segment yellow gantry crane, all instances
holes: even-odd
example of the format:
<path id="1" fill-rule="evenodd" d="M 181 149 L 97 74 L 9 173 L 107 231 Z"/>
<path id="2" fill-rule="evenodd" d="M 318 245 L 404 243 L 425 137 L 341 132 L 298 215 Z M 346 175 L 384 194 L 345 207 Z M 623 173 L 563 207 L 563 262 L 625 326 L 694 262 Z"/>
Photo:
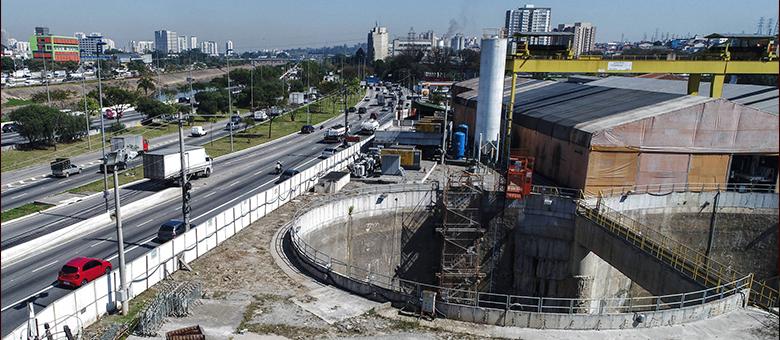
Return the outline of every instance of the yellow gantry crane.
<path id="1" fill-rule="evenodd" d="M 702 74 L 712 75 L 709 97 L 721 98 L 725 76 L 729 74 L 778 74 L 777 36 L 763 35 L 729 34 L 712 34 L 704 37 L 708 39 L 719 39 L 722 43 L 684 59 L 672 54 L 668 55 L 665 60 L 659 60 L 654 56 L 621 56 L 606 58 L 599 56 L 573 56 L 570 46 L 573 34 L 569 32 L 524 32 L 516 35 L 518 47 L 507 57 L 506 70 L 512 73 L 511 82 L 510 100 L 506 115 L 507 126 L 505 149 L 509 150 L 517 80 L 518 73 L 646 74 L 653 73 L 688 74 L 687 95 L 698 95 Z M 552 41 L 552 45 L 529 45 L 528 41 L 533 37 L 546 37 Z"/>

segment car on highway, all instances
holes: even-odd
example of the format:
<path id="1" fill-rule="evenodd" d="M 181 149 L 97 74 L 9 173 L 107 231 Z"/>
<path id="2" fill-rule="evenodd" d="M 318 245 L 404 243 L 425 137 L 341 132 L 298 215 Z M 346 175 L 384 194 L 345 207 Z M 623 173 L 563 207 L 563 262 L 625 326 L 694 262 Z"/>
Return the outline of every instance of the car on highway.
<path id="1" fill-rule="evenodd" d="M 103 114 L 105 119 L 121 119 L 123 115 L 122 113 L 118 113 L 114 110 L 110 108 L 107 108 Z"/>
<path id="2" fill-rule="evenodd" d="M 157 241 L 161 243 L 166 242 L 172 240 L 176 237 L 186 232 L 186 227 L 185 223 L 181 220 L 176 219 L 172 219 L 162 225 L 158 231 Z M 192 225 L 189 226 L 192 228 Z"/>
<path id="3" fill-rule="evenodd" d="M 288 169 L 283 171 L 276 183 L 277 184 L 289 179 L 296 175 L 300 173 L 301 172 L 295 169 Z"/>
<path id="4" fill-rule="evenodd" d="M 224 129 L 226 131 L 231 131 L 229 130 L 236 131 L 240 129 L 240 123 L 239 123 L 231 121 L 227 123 Z"/>
<path id="5" fill-rule="evenodd" d="M 358 109 L 358 113 L 360 114 L 364 114 L 368 111 L 367 110 L 365 107 L 361 107 Z"/>
<path id="6" fill-rule="evenodd" d="M 105 274 L 109 274 L 112 269 L 111 262 L 96 258 L 77 257 L 68 261 L 59 271 L 57 281 L 60 285 L 72 287 L 80 287 L 92 281 Z"/>
<path id="7" fill-rule="evenodd" d="M 328 158 L 334 155 L 338 152 L 338 149 L 335 147 L 326 147 L 322 152 L 320 156 L 322 159 Z"/>
<path id="8" fill-rule="evenodd" d="M 357 111 L 358 110 L 354 107 L 350 107 L 348 110 L 349 113 L 353 113 Z"/>
<path id="9" fill-rule="evenodd" d="M 195 126 L 191 128 L 191 136 L 196 137 L 198 137 L 203 136 L 207 134 L 207 131 L 201 126 Z"/>
<path id="10" fill-rule="evenodd" d="M 230 117 L 230 121 L 237 124 L 241 122 L 243 118 L 240 115 L 236 114 L 235 114 Z"/>
<path id="11" fill-rule="evenodd" d="M 370 101 L 370 98 L 368 97 L 366 97 L 362 100 L 366 101 Z"/>
<path id="12" fill-rule="evenodd" d="M 268 119 L 268 116 L 265 111 L 261 110 L 260 110 L 252 113 L 252 116 L 255 121 L 264 121 Z"/>
<path id="13" fill-rule="evenodd" d="M 2 132 L 7 133 L 17 132 L 18 130 L 18 125 L 14 122 L 3 122 L 2 125 Z"/>
<path id="14" fill-rule="evenodd" d="M 309 134 L 314 132 L 315 130 L 314 126 L 310 125 L 303 125 L 300 132 L 303 134 Z"/>

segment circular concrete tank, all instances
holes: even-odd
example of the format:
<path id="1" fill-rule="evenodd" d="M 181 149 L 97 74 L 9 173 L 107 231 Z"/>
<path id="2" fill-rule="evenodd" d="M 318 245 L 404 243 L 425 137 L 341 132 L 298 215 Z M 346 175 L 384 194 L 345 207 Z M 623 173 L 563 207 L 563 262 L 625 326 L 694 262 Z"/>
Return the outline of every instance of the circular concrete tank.
<path id="1" fill-rule="evenodd" d="M 672 282 L 653 289 L 675 289 L 679 292 L 661 298 L 644 294 L 631 295 L 624 287 L 620 272 L 582 246 L 584 238 L 578 231 L 577 202 L 570 197 L 537 194 L 508 204 L 508 213 L 517 217 L 504 223 L 508 230 L 501 238 L 501 258 L 496 261 L 496 271 L 504 271 L 491 276 L 493 293 L 466 291 L 436 286 L 441 253 L 441 235 L 435 231 L 440 224 L 433 214 L 440 192 L 432 185 L 374 186 L 367 190 L 340 194 L 315 203 L 301 210 L 295 219 L 290 232 L 294 253 L 307 273 L 351 292 L 381 300 L 418 305 L 425 290 L 438 293 L 437 311 L 449 318 L 489 324 L 536 328 L 580 329 L 641 328 L 698 321 L 741 308 L 748 293 L 749 277 L 738 277 L 732 282 L 708 289 L 692 289 L 693 284 L 674 287 Z M 469 297 L 465 299 L 447 299 L 453 296 Z M 523 294 L 519 292 L 542 292 L 538 294 Z M 635 319 L 641 313 L 640 323 Z"/>

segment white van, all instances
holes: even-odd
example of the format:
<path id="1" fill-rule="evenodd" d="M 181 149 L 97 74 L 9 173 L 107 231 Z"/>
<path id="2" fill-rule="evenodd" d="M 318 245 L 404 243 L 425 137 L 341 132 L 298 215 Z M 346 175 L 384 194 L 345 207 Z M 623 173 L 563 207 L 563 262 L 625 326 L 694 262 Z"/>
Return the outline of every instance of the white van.
<path id="1" fill-rule="evenodd" d="M 191 136 L 196 137 L 198 137 L 203 136 L 207 134 L 207 131 L 201 126 L 195 126 L 191 128 Z"/>
<path id="2" fill-rule="evenodd" d="M 257 111 L 253 112 L 253 119 L 256 121 L 263 121 L 268 119 L 268 116 L 265 111 L 261 110 L 259 111 Z"/>

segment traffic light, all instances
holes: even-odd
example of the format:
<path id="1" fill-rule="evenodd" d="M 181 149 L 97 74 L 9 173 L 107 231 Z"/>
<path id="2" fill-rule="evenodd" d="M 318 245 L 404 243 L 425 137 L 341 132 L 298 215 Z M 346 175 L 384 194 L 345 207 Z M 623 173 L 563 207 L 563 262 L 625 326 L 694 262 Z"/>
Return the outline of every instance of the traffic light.
<path id="1" fill-rule="evenodd" d="M 191 194 L 190 192 L 192 188 L 192 186 L 191 182 L 187 181 L 183 186 L 182 199 L 182 205 L 183 213 L 188 216 L 191 211 L 191 207 L 190 205 L 191 199 Z"/>

